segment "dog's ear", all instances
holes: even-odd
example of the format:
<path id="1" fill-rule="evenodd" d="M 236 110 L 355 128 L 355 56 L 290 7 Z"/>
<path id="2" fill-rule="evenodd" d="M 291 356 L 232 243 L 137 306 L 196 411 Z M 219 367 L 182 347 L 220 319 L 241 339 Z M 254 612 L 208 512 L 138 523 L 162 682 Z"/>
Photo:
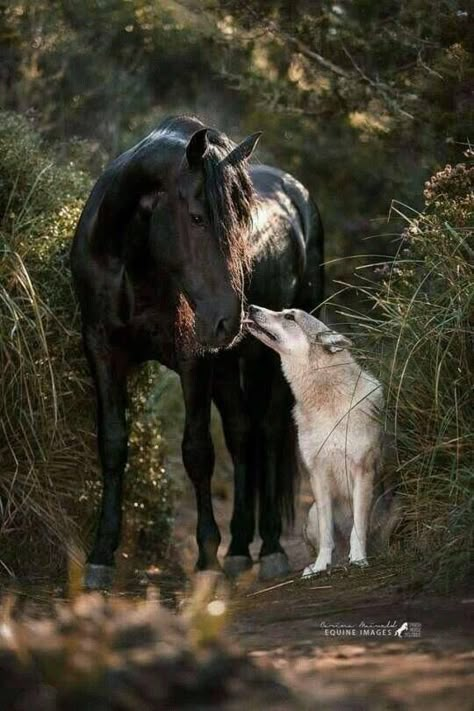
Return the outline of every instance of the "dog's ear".
<path id="1" fill-rule="evenodd" d="M 324 331 L 319 334 L 318 339 L 324 349 L 331 353 L 335 353 L 351 347 L 353 344 L 351 340 L 345 336 L 337 332 L 328 330 L 329 331 Z"/>

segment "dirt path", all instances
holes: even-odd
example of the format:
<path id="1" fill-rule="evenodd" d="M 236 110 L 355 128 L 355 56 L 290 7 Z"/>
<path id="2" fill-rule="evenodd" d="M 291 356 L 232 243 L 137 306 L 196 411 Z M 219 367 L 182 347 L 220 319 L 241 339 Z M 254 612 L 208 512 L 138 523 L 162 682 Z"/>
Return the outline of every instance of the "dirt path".
<path id="1" fill-rule="evenodd" d="M 308 562 L 308 556 L 301 538 L 301 523 L 312 500 L 304 489 L 299 499 L 297 523 L 294 532 L 283 540 L 293 572 L 291 577 L 271 583 L 260 583 L 257 579 L 258 566 L 229 593 L 227 601 L 228 622 L 226 636 L 263 668 L 277 670 L 292 690 L 303 700 L 300 708 L 363 711 L 368 710 L 417 709 L 440 711 L 474 709 L 474 673 L 473 630 L 474 592 L 443 597 L 421 594 L 409 596 L 399 585 L 406 575 L 400 565 L 374 560 L 368 569 L 341 568 L 309 580 L 300 580 L 301 571 Z M 177 498 L 177 509 L 171 547 L 163 564 L 136 575 L 134 555 L 119 564 L 115 591 L 116 595 L 142 596 L 151 579 L 160 589 L 161 601 L 174 607 L 187 586 L 185 573 L 191 578 L 197 551 L 195 541 L 196 512 L 193 493 L 176 455 L 173 467 L 177 480 L 182 482 L 182 492 Z M 228 543 L 228 530 L 231 511 L 231 493 L 230 469 L 220 453 L 214 487 L 214 499 L 216 516 L 223 538 L 220 553 L 224 556 Z M 31 586 L 16 589 L 17 598 L 28 614 L 49 612 L 52 600 L 64 594 L 58 589 L 31 580 Z M 254 559 L 258 558 L 259 544 L 257 540 L 251 548 Z M 401 638 L 394 635 L 402 627 Z"/>
<path id="2" fill-rule="evenodd" d="M 403 572 L 395 566 L 388 568 L 386 563 L 376 562 L 367 570 L 339 569 L 308 581 L 301 581 L 299 575 L 309 559 L 300 535 L 302 517 L 312 500 L 304 492 L 300 498 L 298 521 L 294 532 L 283 540 L 295 575 L 286 579 L 264 584 L 256 581 L 256 570 L 237 587 L 230 603 L 232 621 L 229 630 L 232 639 L 264 667 L 277 669 L 291 687 L 310 699 L 308 707 L 322 709 L 442 709 L 474 709 L 474 679 L 473 624 L 474 594 L 444 598 L 424 594 L 410 597 L 400 591 L 398 581 Z M 196 554 L 194 536 L 195 514 L 192 493 L 186 484 L 175 522 L 176 550 L 185 569 L 190 573 Z M 222 554 L 226 551 L 231 503 L 224 480 L 216 484 L 215 500 L 216 516 L 223 535 Z M 399 639 L 394 632 L 407 621 L 408 628 Z M 258 554 L 258 541 L 251 550 L 256 560 Z"/>
<path id="3" fill-rule="evenodd" d="M 341 569 L 302 582 L 300 575 L 309 558 L 301 538 L 301 524 L 312 500 L 303 488 L 298 504 L 298 515 L 295 530 L 283 540 L 293 573 L 289 578 L 265 584 L 257 581 L 258 565 L 230 594 L 227 607 L 229 620 L 226 635 L 262 667 L 278 670 L 288 685 L 304 699 L 303 708 L 346 710 L 428 709 L 435 711 L 474 709 L 474 661 L 473 630 L 474 592 L 442 597 L 421 594 L 410 596 L 399 587 L 406 573 L 395 564 L 375 560 L 367 570 Z M 173 421 L 166 438 L 169 445 L 168 465 L 182 490 L 177 499 L 172 544 L 163 564 L 137 576 L 135 555 L 120 560 L 115 591 L 118 595 L 142 596 L 151 578 L 159 587 L 162 601 L 174 607 L 186 584 L 186 574 L 191 578 L 197 551 L 195 540 L 196 511 L 193 492 L 181 465 L 179 426 Z M 223 538 L 219 554 L 224 555 L 229 541 L 228 531 L 231 512 L 231 468 L 225 454 L 221 436 L 217 433 L 216 475 L 213 482 L 215 513 Z M 6 585 L 5 590 L 15 589 L 19 605 L 42 614 L 50 609 L 51 601 L 63 595 L 62 585 L 51 587 L 51 581 L 32 580 L 28 586 Z M 252 547 L 253 559 L 258 560 L 259 540 Z M 406 622 L 408 626 L 399 639 L 394 633 Z"/>
<path id="4" fill-rule="evenodd" d="M 408 599 L 403 597 L 394 586 L 366 589 L 377 585 L 377 575 L 372 573 L 369 579 L 361 580 L 361 574 L 339 571 L 311 582 L 290 583 L 270 591 L 251 594 L 241 602 L 232 627 L 232 633 L 242 646 L 264 666 L 279 669 L 290 685 L 317 700 L 318 708 L 339 709 L 384 709 L 389 708 L 472 709 L 474 696 L 474 657 L 472 641 L 472 612 L 474 600 L 466 597 L 446 599 L 424 596 Z M 395 638 L 394 633 L 406 620 L 410 627 L 401 639 Z M 407 633 L 420 636 L 408 638 Z"/>

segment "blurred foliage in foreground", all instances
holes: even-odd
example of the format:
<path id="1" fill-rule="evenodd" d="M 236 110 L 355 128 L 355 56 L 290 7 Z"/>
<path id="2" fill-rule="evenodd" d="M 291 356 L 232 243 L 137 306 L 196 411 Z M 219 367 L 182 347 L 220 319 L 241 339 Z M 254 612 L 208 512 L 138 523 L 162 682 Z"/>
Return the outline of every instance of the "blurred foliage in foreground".
<path id="1" fill-rule="evenodd" d="M 93 395 L 80 344 L 78 315 L 72 292 L 68 261 L 70 242 L 91 179 L 72 164 L 63 165 L 24 118 L 0 112 L 0 270 L 0 527 L 0 561 L 3 571 L 28 574 L 57 570 L 64 566 L 64 553 L 80 550 L 82 537 L 87 531 L 83 523 L 94 521 L 100 488 L 93 432 Z M 158 553 L 167 540 L 170 512 L 170 493 L 162 462 L 163 453 L 157 424 L 149 411 L 148 400 L 152 391 L 152 368 L 148 367 L 138 375 L 131 399 L 134 422 L 131 434 L 130 473 L 127 477 L 125 548 L 142 540 L 151 553 Z"/>
<path id="2" fill-rule="evenodd" d="M 400 541 L 420 558 L 413 570 L 421 583 L 450 588 L 472 572 L 474 541 L 474 293 L 474 153 L 467 150 L 468 162 L 446 167 L 427 182 L 424 191 L 426 206 L 422 213 L 403 212 L 407 223 L 397 254 L 391 263 L 378 268 L 383 281 L 378 285 L 367 285 L 367 294 L 374 310 L 357 321 L 370 347 L 369 355 L 374 372 L 379 372 L 387 397 L 387 428 L 393 429 L 397 447 L 397 466 L 403 510 L 403 522 L 400 532 Z"/>
<path id="3" fill-rule="evenodd" d="M 129 711 L 178 708 L 219 709 L 240 709 L 243 698 L 252 708 L 307 709 L 275 674 L 258 667 L 253 660 L 229 648 L 217 634 L 225 617 L 226 607 L 222 600 L 215 600 L 201 606 L 198 622 L 187 608 L 178 617 L 152 600 L 138 602 L 104 598 L 99 594 L 81 595 L 70 604 L 57 605 L 54 615 L 47 619 L 13 619 L 5 602 L 1 611 L 3 623 L 0 627 L 0 708 L 7 709 L 32 707 L 37 711 L 67 711 L 89 709 L 96 711 Z M 204 641 L 201 633 L 204 626 L 210 632 Z"/>

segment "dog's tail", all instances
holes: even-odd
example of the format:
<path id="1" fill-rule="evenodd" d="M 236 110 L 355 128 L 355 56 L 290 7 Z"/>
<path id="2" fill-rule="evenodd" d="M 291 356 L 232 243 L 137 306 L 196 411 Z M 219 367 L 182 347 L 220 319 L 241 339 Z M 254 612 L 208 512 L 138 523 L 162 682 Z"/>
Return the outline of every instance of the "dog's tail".
<path id="1" fill-rule="evenodd" d="M 389 545 L 391 537 L 395 530 L 401 519 L 401 505 L 399 499 L 396 495 L 391 495 L 384 493 L 376 498 L 372 509 L 371 520 L 372 539 L 375 550 L 381 553 L 386 551 Z"/>
<path id="2" fill-rule="evenodd" d="M 397 491 L 398 483 L 395 472 L 394 444 L 386 433 L 384 437 L 384 464 L 382 472 L 382 461 L 380 464 L 376 479 L 375 497 L 371 515 L 371 528 L 376 549 L 382 552 L 388 548 L 392 535 L 401 519 L 402 513 L 400 498 Z"/>

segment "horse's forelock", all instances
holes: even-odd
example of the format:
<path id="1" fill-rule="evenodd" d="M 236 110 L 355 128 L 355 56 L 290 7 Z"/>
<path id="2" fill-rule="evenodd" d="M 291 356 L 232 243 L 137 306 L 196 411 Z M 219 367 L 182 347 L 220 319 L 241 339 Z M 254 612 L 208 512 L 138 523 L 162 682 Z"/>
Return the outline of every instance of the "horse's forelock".
<path id="1" fill-rule="evenodd" d="M 243 293 L 244 278 L 250 267 L 250 247 L 248 236 L 250 228 L 254 194 L 252 183 L 244 162 L 232 166 L 223 160 L 235 146 L 224 135 L 216 132 L 209 132 L 210 147 L 203 161 L 204 177 L 204 189 L 212 226 L 225 255 L 233 287 L 238 292 Z"/>

